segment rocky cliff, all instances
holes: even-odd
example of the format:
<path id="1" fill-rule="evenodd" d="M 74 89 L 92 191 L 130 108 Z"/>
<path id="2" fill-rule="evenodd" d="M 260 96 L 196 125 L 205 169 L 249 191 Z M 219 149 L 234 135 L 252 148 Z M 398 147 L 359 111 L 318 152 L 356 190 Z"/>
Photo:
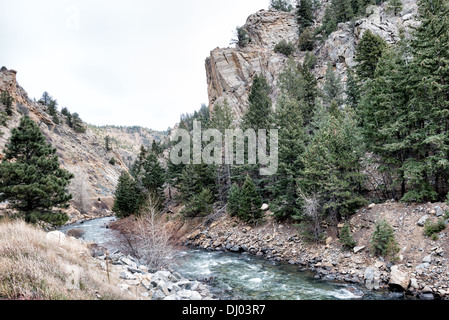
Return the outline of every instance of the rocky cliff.
<path id="1" fill-rule="evenodd" d="M 244 27 L 247 31 L 251 42 L 243 48 L 217 48 L 211 51 L 210 57 L 206 58 L 206 67 L 209 103 L 211 110 L 218 103 L 222 103 L 226 99 L 238 119 L 246 111 L 248 97 L 254 76 L 263 72 L 272 88 L 271 97 L 275 103 L 279 92 L 277 88 L 277 80 L 288 58 L 280 53 L 275 53 L 273 49 L 278 42 L 283 39 L 294 43 L 298 42 L 299 34 L 294 12 L 284 12 L 273 10 L 261 10 L 249 16 Z M 403 10 L 396 16 L 386 10 L 387 2 L 379 6 L 369 6 L 366 11 L 366 16 L 359 18 L 352 22 L 340 23 L 337 30 L 331 34 L 325 41 L 316 42 L 312 52 L 317 58 L 317 62 L 314 68 L 314 72 L 319 81 L 323 79 L 328 62 L 332 63 L 335 69 L 344 82 L 347 68 L 355 65 L 354 59 L 357 45 L 366 30 L 370 30 L 374 33 L 379 35 L 389 43 L 396 43 L 399 38 L 399 31 L 402 27 L 408 35 L 411 26 L 417 24 L 413 17 L 417 12 L 417 0 L 403 0 Z M 318 27 L 321 23 L 325 8 L 329 3 L 324 0 L 315 13 L 316 19 L 314 27 Z M 297 49 L 292 58 L 297 62 L 302 62 L 306 53 Z"/>

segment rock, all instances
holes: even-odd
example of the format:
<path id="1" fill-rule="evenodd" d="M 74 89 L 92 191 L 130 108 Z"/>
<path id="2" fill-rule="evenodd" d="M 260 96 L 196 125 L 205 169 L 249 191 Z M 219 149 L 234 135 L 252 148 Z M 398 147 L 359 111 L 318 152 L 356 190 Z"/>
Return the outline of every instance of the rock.
<path id="1" fill-rule="evenodd" d="M 422 259 L 423 264 L 424 263 L 428 263 L 430 264 L 432 260 L 432 256 L 430 255 L 427 256 Z"/>
<path id="2" fill-rule="evenodd" d="M 269 205 L 265 203 L 264 203 L 260 209 L 263 211 L 267 211 L 269 209 Z"/>
<path id="3" fill-rule="evenodd" d="M 434 295 L 431 293 L 423 293 L 419 295 L 419 299 L 422 300 L 434 300 Z"/>
<path id="4" fill-rule="evenodd" d="M 358 247 L 354 247 L 353 251 L 356 255 L 359 251 L 360 252 L 366 248 L 366 246 L 356 246 Z"/>
<path id="5" fill-rule="evenodd" d="M 328 237 L 326 240 L 326 245 L 330 244 L 332 242 L 333 238 L 332 237 Z"/>
<path id="6" fill-rule="evenodd" d="M 119 273 L 121 279 L 128 280 L 135 280 L 137 279 L 136 276 L 131 273 L 127 271 L 122 271 L 121 273 L 120 271 L 120 275 Z"/>
<path id="7" fill-rule="evenodd" d="M 52 231 L 47 233 L 46 238 L 48 241 L 62 245 L 66 243 L 66 238 L 65 234 L 59 231 Z"/>
<path id="8" fill-rule="evenodd" d="M 156 290 L 156 291 L 153 296 L 152 299 L 153 300 L 161 300 L 167 296 L 160 290 Z"/>
<path id="9" fill-rule="evenodd" d="M 408 275 L 400 270 L 398 266 L 392 266 L 391 269 L 390 277 L 389 286 L 395 289 L 400 289 L 404 291 L 408 288 L 410 283 L 410 279 Z"/>
<path id="10" fill-rule="evenodd" d="M 419 220 L 418 219 L 417 225 L 421 227 L 423 227 L 429 218 L 429 216 L 427 215 L 422 216 Z"/>
<path id="11" fill-rule="evenodd" d="M 413 288 L 418 290 L 420 288 L 419 286 L 416 278 L 411 278 L 410 282 L 410 286 L 413 287 Z"/>
<path id="12" fill-rule="evenodd" d="M 145 289 L 149 290 L 153 288 L 153 286 L 150 281 L 146 280 L 143 280 L 142 279 L 141 284 Z"/>
<path id="13" fill-rule="evenodd" d="M 444 212 L 441 207 L 437 206 L 435 206 L 436 213 L 435 213 L 437 217 L 443 216 L 444 214 Z"/>

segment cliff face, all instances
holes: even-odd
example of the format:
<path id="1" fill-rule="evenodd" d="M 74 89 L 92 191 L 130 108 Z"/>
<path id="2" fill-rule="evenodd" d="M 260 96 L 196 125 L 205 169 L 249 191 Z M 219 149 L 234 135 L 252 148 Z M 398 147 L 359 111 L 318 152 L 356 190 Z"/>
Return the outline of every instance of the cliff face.
<path id="1" fill-rule="evenodd" d="M 215 48 L 206 60 L 206 68 L 209 102 L 211 111 L 217 103 L 222 103 L 227 100 L 235 115 L 240 118 L 247 108 L 248 97 L 254 76 L 259 73 L 264 74 L 272 88 L 271 97 L 275 103 L 279 92 L 277 88 L 277 79 L 283 68 L 287 59 L 283 54 L 273 52 L 275 45 L 282 39 L 292 42 L 297 43 L 299 37 L 295 14 L 293 11 L 289 13 L 272 10 L 261 10 L 249 16 L 244 27 L 247 31 L 250 39 L 250 44 L 243 48 Z M 313 53 L 317 58 L 317 62 L 314 68 L 314 72 L 319 81 L 323 79 L 328 62 L 332 63 L 334 68 L 345 82 L 347 66 L 352 67 L 356 64 L 354 60 L 357 45 L 366 30 L 370 30 L 374 33 L 379 35 L 389 43 L 396 43 L 399 39 L 399 31 L 402 27 L 408 35 L 411 26 L 416 24 L 414 17 L 417 12 L 417 0 L 403 0 L 403 10 L 396 16 L 386 10 L 386 2 L 381 6 L 369 6 L 366 11 L 366 17 L 360 18 L 354 22 L 340 23 L 337 30 L 321 43 L 316 42 Z M 320 26 L 327 2 L 323 1 L 315 14 L 316 18 L 315 27 Z M 306 53 L 298 50 L 293 55 L 293 59 L 297 62 L 302 62 Z"/>

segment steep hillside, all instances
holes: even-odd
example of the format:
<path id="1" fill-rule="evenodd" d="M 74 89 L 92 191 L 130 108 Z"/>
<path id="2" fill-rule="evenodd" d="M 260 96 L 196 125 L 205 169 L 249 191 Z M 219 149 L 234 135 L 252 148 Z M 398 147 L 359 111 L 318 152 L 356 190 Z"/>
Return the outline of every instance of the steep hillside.
<path id="1" fill-rule="evenodd" d="M 109 125 L 101 126 L 88 125 L 88 126 L 90 130 L 97 135 L 101 142 L 105 140 L 106 136 L 109 136 L 111 140 L 111 147 L 118 153 L 119 153 L 124 162 L 129 166 L 133 162 L 140 151 L 142 145 L 149 149 L 154 140 L 163 143 L 167 137 L 168 132 L 162 132 L 138 126 L 131 126 L 133 127 Z"/>
<path id="2" fill-rule="evenodd" d="M 209 104 L 211 111 L 217 103 L 222 103 L 226 99 L 237 117 L 241 116 L 246 109 L 249 93 L 254 76 L 259 73 L 263 73 L 272 88 L 271 97 L 275 103 L 278 93 L 277 80 L 287 60 L 286 56 L 280 53 L 275 53 L 274 48 L 282 38 L 297 45 L 299 36 L 295 12 L 285 12 L 273 10 L 261 10 L 249 16 L 243 28 L 247 30 L 250 41 L 248 45 L 242 48 L 238 46 L 234 48 L 217 48 L 211 51 L 210 57 L 206 58 L 206 68 L 208 88 Z M 399 39 L 399 30 L 403 27 L 407 35 L 409 28 L 417 23 L 413 18 L 417 11 L 417 0 L 403 0 L 403 10 L 396 16 L 386 10 L 387 1 L 380 6 L 367 6 L 365 17 L 360 17 L 353 22 L 340 23 L 337 30 L 329 35 L 325 41 L 316 41 L 312 52 L 318 59 L 313 71 L 319 81 L 323 79 L 328 62 L 331 62 L 337 72 L 345 82 L 347 68 L 355 65 L 354 59 L 356 47 L 366 29 L 379 35 L 389 43 L 396 43 Z M 314 28 L 321 25 L 325 9 L 329 2 L 324 0 L 314 14 L 316 18 Z M 306 53 L 297 49 L 292 56 L 296 62 L 302 62 Z"/>
<path id="3" fill-rule="evenodd" d="M 7 116 L 4 112 L 2 116 L 4 121 L 0 126 L 0 161 L 3 156 L 3 150 L 10 136 L 11 129 L 18 126 L 21 116 L 27 115 L 36 122 L 47 139 L 57 151 L 61 166 L 76 175 L 69 188 L 74 196 L 74 207 L 84 214 L 102 214 L 109 213 L 105 209 L 111 206 L 111 201 L 120 173 L 127 168 L 122 158 L 122 154 L 115 150 L 106 152 L 104 140 L 88 127 L 84 133 L 78 133 L 68 126 L 66 116 L 58 113 L 60 124 L 55 124 L 44 106 L 31 100 L 24 89 L 16 81 L 16 71 L 7 69 L 3 67 L 0 71 L 0 92 L 7 91 L 14 100 L 12 107 L 13 111 L 11 116 Z M 78 211 L 71 208 L 69 214 L 74 220 L 79 216 Z M 110 163 L 111 158 L 116 159 L 115 164 Z M 0 111 L 4 111 L 5 106 L 1 105 Z M 98 198 L 103 202 L 99 206 Z"/>

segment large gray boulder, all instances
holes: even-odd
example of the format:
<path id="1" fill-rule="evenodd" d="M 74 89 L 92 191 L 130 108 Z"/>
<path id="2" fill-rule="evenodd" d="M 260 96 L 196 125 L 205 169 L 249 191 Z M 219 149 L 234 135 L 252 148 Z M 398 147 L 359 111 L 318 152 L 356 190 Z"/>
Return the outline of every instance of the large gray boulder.
<path id="1" fill-rule="evenodd" d="M 392 288 L 401 290 L 405 291 L 409 287 L 410 281 L 410 277 L 404 272 L 400 270 L 398 266 L 392 266 L 391 269 L 389 285 Z"/>

